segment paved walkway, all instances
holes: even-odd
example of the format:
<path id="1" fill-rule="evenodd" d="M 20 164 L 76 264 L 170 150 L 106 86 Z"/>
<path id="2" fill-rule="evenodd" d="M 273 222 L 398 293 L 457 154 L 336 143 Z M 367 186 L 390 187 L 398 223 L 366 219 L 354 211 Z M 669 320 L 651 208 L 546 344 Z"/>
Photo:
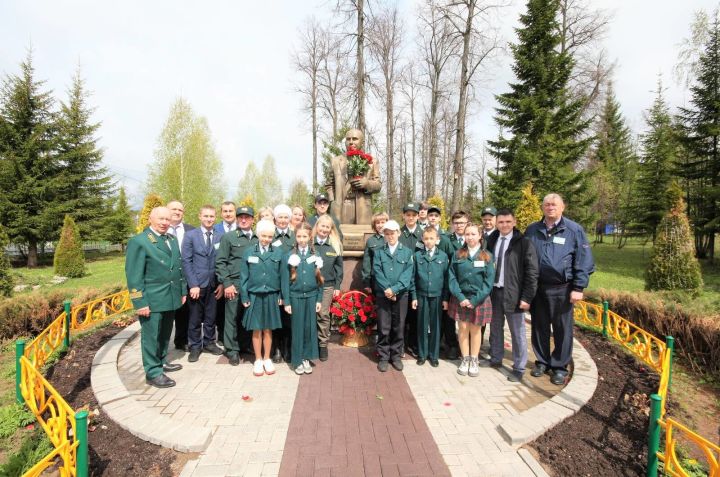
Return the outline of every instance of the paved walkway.
<path id="1" fill-rule="evenodd" d="M 576 340 L 575 373 L 569 385 L 561 389 L 550 384 L 546 376 L 539 379 L 528 377 L 520 384 L 506 381 L 507 369 L 482 368 L 479 378 L 457 376 L 455 363 L 442 361 L 439 368 L 415 365 L 414 360 L 405 360 L 405 372 L 378 373 L 373 358 L 354 349 L 331 345 L 329 362 L 317 362 L 312 375 L 299 377 L 286 365 L 278 365 L 275 376 L 253 377 L 250 362 L 232 368 L 225 358 L 202 354 L 198 363 L 187 363 L 186 354 L 174 351 L 170 359 L 184 364 L 183 370 L 172 374 L 178 384 L 174 388 L 156 389 L 145 384 L 140 358 L 138 323 L 121 332 L 97 353 L 91 376 L 93 388 L 104 412 L 134 434 L 149 441 L 182 451 L 201 452 L 199 459 L 188 462 L 181 476 L 249 476 L 253 475 L 318 476 L 390 475 L 519 476 L 547 475 L 526 449 L 518 447 L 574 413 L 591 397 L 598 377 L 592 361 Z"/>

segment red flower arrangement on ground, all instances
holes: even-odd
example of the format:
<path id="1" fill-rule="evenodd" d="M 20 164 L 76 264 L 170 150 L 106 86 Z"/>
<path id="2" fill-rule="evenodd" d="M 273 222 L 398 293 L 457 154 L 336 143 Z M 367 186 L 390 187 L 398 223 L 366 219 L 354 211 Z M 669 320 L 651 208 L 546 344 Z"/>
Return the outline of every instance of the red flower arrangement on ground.
<path id="1" fill-rule="evenodd" d="M 369 171 L 373 161 L 372 156 L 360 150 L 351 148 L 346 152 L 347 160 L 347 170 L 349 178 L 358 178 L 365 175 Z"/>
<path id="2" fill-rule="evenodd" d="M 377 317 L 374 305 L 374 297 L 371 295 L 366 295 L 359 291 L 350 291 L 334 298 L 330 308 L 330 314 L 337 324 L 340 332 L 347 335 L 352 335 L 356 333 L 364 333 L 367 335 L 371 335 L 375 328 Z"/>

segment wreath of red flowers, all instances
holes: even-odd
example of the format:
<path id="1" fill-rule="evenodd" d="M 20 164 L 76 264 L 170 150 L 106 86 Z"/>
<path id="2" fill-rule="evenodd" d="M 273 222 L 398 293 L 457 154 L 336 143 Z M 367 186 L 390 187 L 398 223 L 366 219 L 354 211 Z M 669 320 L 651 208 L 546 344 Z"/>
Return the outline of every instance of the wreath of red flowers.
<path id="1" fill-rule="evenodd" d="M 371 335 L 375 328 L 377 320 L 377 315 L 374 304 L 374 297 L 371 295 L 367 295 L 359 291 L 350 291 L 334 298 L 330 308 L 330 314 L 337 324 L 339 332 L 348 335 L 352 335 L 356 333 L 364 333 L 367 335 Z"/>

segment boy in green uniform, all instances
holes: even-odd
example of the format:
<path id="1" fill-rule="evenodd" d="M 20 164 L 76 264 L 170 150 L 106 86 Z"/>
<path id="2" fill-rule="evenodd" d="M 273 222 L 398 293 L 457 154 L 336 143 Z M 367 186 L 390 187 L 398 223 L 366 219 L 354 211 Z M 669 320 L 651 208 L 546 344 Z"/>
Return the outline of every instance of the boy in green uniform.
<path id="1" fill-rule="evenodd" d="M 449 259 L 446 253 L 438 249 L 436 245 L 439 241 L 439 236 L 435 228 L 429 227 L 424 230 L 423 235 L 424 250 L 415 252 L 415 279 L 414 286 L 411 291 L 412 309 L 418 309 L 417 329 L 418 345 L 417 365 L 423 365 L 428 358 L 432 367 L 439 366 L 440 324 L 443 310 L 447 310 L 449 293 L 447 286 L 447 276 L 449 265 Z"/>
<path id="2" fill-rule="evenodd" d="M 403 218 L 404 224 L 401 229 L 399 239 L 400 243 L 412 253 L 425 249 L 422 240 L 422 228 L 418 223 L 420 203 L 414 202 L 406 204 L 403 208 Z M 417 314 L 416 310 L 411 308 L 407 310 L 405 325 L 404 340 L 410 353 L 417 356 Z"/>
<path id="3" fill-rule="evenodd" d="M 172 332 L 175 311 L 185 303 L 187 291 L 186 283 L 182 271 L 180 251 L 176 237 L 166 235 L 170 224 L 170 210 L 165 207 L 157 207 L 150 212 L 150 226 L 129 240 L 126 255 L 125 270 L 130 297 L 137 312 L 141 326 L 141 344 L 142 358 L 147 384 L 160 388 L 173 387 L 176 383 L 163 373 L 181 370 L 183 365 L 166 363 L 170 336 Z"/>
<path id="4" fill-rule="evenodd" d="M 408 302 L 408 292 L 412 289 L 414 280 L 413 253 L 399 242 L 400 230 L 399 224 L 395 220 L 390 220 L 384 225 L 383 233 L 387 244 L 376 251 L 373 262 L 374 282 L 378 320 L 378 332 L 377 351 L 379 356 L 378 371 L 387 372 L 389 361 L 397 371 L 402 371 L 403 365 L 401 358 L 404 350 L 404 331 Z"/>
<path id="5" fill-rule="evenodd" d="M 225 306 L 225 325 L 223 342 L 230 365 L 239 366 L 241 343 L 243 349 L 248 348 L 250 344 L 249 334 L 245 329 L 238 331 L 238 325 L 242 320 L 244 308 L 238 306 L 240 291 L 240 273 L 242 258 L 247 249 L 258 242 L 257 236 L 252 229 L 254 217 L 254 211 L 252 207 L 238 207 L 236 213 L 238 225 L 236 230 L 227 233 L 222 236 L 216 257 L 216 273 L 218 282 L 224 286 Z M 239 344 L 238 333 L 241 338 Z"/>
<path id="6" fill-rule="evenodd" d="M 382 232 L 384 225 L 389 219 L 389 215 L 385 212 L 381 212 L 373 215 L 371 224 L 375 233 L 366 241 L 362 265 L 362 277 L 366 293 L 372 293 L 372 271 L 373 255 L 376 250 L 384 245 L 385 241 Z"/>

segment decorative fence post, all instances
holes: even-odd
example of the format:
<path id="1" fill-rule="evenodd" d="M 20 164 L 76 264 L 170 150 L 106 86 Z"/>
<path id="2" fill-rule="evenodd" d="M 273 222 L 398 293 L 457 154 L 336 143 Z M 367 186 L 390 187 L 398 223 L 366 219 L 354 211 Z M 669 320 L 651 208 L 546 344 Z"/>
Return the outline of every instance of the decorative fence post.
<path id="1" fill-rule="evenodd" d="M 70 334 L 71 312 L 71 300 L 67 299 L 63 302 L 65 314 L 65 321 L 64 325 L 65 335 L 63 342 L 63 345 L 66 350 L 70 347 Z"/>
<path id="2" fill-rule="evenodd" d="M 88 410 L 82 410 L 75 413 L 77 439 L 79 443 L 77 448 L 76 461 L 76 472 L 77 477 L 88 477 L 89 473 L 88 446 Z"/>
<path id="3" fill-rule="evenodd" d="M 647 477 L 657 477 L 658 473 L 658 458 L 657 454 L 659 450 L 660 438 L 660 426 L 659 421 L 661 414 L 662 398 L 657 394 L 652 394 L 650 397 L 651 401 L 650 406 L 651 407 L 650 416 L 648 442 L 648 454 Z"/>
<path id="4" fill-rule="evenodd" d="M 607 300 L 603 301 L 602 324 L 602 334 L 603 338 L 607 339 L 608 337 L 609 312 L 609 304 Z"/>
<path id="5" fill-rule="evenodd" d="M 674 338 L 671 336 L 666 336 L 666 341 L 667 351 L 669 354 L 669 364 L 668 379 L 667 392 L 669 393 L 672 381 L 673 357 L 674 359 Z"/>
<path id="6" fill-rule="evenodd" d="M 20 358 L 24 355 L 25 349 L 25 341 L 21 339 L 16 341 L 15 351 L 16 349 L 16 377 L 15 381 L 16 399 L 18 403 L 22 404 L 24 403 L 24 399 L 22 395 L 21 388 L 22 374 Z"/>

